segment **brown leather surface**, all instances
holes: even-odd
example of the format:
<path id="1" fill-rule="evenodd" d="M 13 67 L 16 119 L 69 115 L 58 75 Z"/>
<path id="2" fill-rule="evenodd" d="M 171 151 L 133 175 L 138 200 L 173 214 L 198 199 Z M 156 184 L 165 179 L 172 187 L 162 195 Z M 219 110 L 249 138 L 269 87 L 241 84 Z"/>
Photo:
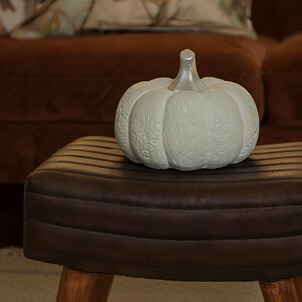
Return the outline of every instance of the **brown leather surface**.
<path id="1" fill-rule="evenodd" d="M 101 137 L 83 137 L 62 148 L 28 176 L 25 191 L 25 225 L 24 250 L 27 257 L 66 266 L 78 270 L 152 278 L 178 280 L 239 280 L 274 279 L 302 275 L 302 143 L 295 143 L 257 146 L 249 159 L 239 164 L 216 170 L 202 170 L 191 172 L 179 172 L 174 170 L 158 171 L 131 163 L 122 155 L 113 138 Z"/>
<path id="2" fill-rule="evenodd" d="M 270 125 L 289 126 L 293 127 L 293 126 L 302 128 L 302 44 L 302 32 L 300 32 L 291 36 L 284 40 L 273 49 L 265 60 L 263 65 L 264 73 L 264 78 L 266 94 L 266 118 Z"/>

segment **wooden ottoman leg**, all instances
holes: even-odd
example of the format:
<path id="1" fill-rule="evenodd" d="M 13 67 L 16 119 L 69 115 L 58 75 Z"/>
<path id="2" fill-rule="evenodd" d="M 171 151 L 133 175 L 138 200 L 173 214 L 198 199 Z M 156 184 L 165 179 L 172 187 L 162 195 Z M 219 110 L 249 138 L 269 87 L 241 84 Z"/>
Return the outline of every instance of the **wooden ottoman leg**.
<path id="1" fill-rule="evenodd" d="M 298 301 L 302 301 L 302 277 L 297 277 L 295 278 L 294 279 L 295 283 L 298 294 L 299 299 L 301 299 Z"/>
<path id="2" fill-rule="evenodd" d="M 261 289 L 265 302 L 299 302 L 299 300 L 294 281 L 292 278 L 288 278 L 290 279 L 284 279 L 276 281 L 259 281 L 259 282 Z"/>
<path id="3" fill-rule="evenodd" d="M 62 272 L 61 279 L 57 296 L 57 302 L 72 302 L 76 301 L 87 302 L 106 302 L 109 294 L 113 279 L 113 275 L 90 273 L 86 273 L 72 270 L 64 267 Z"/>

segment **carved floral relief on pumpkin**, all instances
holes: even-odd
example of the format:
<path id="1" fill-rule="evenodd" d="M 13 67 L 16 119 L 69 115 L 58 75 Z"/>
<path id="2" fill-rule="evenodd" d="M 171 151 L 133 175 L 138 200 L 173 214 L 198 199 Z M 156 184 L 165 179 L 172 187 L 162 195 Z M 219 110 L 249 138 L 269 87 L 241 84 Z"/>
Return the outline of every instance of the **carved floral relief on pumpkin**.
<path id="1" fill-rule="evenodd" d="M 152 168 L 159 169 L 172 168 L 187 171 L 199 169 L 213 169 L 240 162 L 248 157 L 256 145 L 259 131 L 259 119 L 256 106 L 250 94 L 240 85 L 211 77 L 199 79 L 196 69 L 193 52 L 186 50 L 181 53 L 181 67 L 176 79 L 160 78 L 146 82 L 138 83 L 128 89 L 120 101 L 116 112 L 115 131 L 118 144 L 126 156 L 134 162 L 144 164 Z"/>

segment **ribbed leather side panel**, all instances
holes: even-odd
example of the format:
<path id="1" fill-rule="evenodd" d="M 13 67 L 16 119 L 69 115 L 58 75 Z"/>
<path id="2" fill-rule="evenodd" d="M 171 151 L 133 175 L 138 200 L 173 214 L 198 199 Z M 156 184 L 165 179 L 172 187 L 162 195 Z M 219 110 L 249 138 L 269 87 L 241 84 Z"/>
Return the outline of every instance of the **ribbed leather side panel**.
<path id="1" fill-rule="evenodd" d="M 189 240 L 204 239 L 231 239 L 238 238 L 242 239 L 267 238 L 297 235 L 301 235 L 301 227 L 302 207 L 297 205 L 287 206 L 216 209 L 180 209 L 143 207 L 121 204 L 113 204 L 99 201 L 62 198 L 55 196 L 50 196 L 33 193 L 27 193 L 27 216 L 37 221 L 71 227 L 81 230 L 92 230 L 102 232 L 148 238 Z M 43 199 L 43 212 L 39 209 Z M 288 217 L 292 218 L 288 222 Z"/>

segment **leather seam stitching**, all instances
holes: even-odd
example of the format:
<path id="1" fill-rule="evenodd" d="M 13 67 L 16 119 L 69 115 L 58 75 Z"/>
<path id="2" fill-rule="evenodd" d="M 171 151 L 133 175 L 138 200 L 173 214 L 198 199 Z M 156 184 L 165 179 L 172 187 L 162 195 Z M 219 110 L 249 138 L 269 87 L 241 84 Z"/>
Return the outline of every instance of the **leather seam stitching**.
<path id="1" fill-rule="evenodd" d="M 27 217 L 24 218 L 35 223 L 51 226 L 57 228 L 61 228 L 70 230 L 74 230 L 79 232 L 83 232 L 95 234 L 102 234 L 106 236 L 110 236 L 124 238 L 130 238 L 135 240 L 156 241 L 167 242 L 171 242 L 194 243 L 192 242 L 207 243 L 207 244 L 212 243 L 231 242 L 256 241 L 265 242 L 263 241 L 278 240 L 287 239 L 297 237 L 302 237 L 302 235 L 298 235 L 286 236 L 266 238 L 234 239 L 207 239 L 203 240 L 197 239 L 196 240 L 192 239 L 187 240 L 181 239 L 171 239 L 153 238 L 136 236 L 120 234 L 107 232 L 83 229 L 78 228 L 69 226 L 65 226 L 57 224 L 49 223 L 41 221 Z"/>
<path id="2" fill-rule="evenodd" d="M 64 164 L 70 164 L 80 166 L 90 167 L 98 169 L 105 169 L 121 171 L 127 171 L 137 173 L 146 173 L 146 171 L 137 169 L 129 169 L 126 167 L 123 168 L 119 167 L 109 167 L 103 164 L 103 165 L 99 164 L 99 165 L 87 162 L 83 162 L 69 161 L 62 159 L 54 160 L 48 159 L 50 160 L 45 161 L 45 164 L 55 164 L 59 163 Z M 268 173 L 285 172 L 289 172 L 296 171 L 294 172 L 302 171 L 302 164 L 301 169 L 295 168 L 290 169 L 289 167 L 285 169 L 265 170 L 260 171 L 255 168 L 253 171 L 253 167 L 246 167 L 242 169 L 247 171 L 242 171 L 230 170 L 229 173 L 219 174 L 215 174 L 215 171 L 208 176 L 224 176 L 248 174 L 259 174 Z M 103 159 L 104 160 L 98 159 L 99 162 L 121 163 L 122 162 L 111 161 L 113 160 Z M 154 175 L 158 175 L 159 173 L 153 170 Z M 275 166 L 268 165 L 265 167 L 273 167 L 278 168 Z M 301 165 L 297 162 L 291 165 Z M 58 158 L 63 155 L 56 155 Z M 289 165 L 287 162 L 282 165 Z M 131 163 L 128 163 L 128 166 L 131 165 Z M 202 174 L 201 177 L 205 177 Z M 166 175 L 171 175 L 167 173 Z M 301 158 L 302 160 L 302 155 Z"/>
<path id="3" fill-rule="evenodd" d="M 81 173 L 73 171 L 59 171 L 54 169 L 44 168 L 39 168 L 37 169 L 30 174 L 32 175 L 36 174 L 39 172 L 51 172 L 59 174 L 68 175 L 75 175 L 99 179 L 112 179 L 125 181 L 129 181 L 129 179 L 125 178 L 116 177 L 107 175 L 96 175 L 84 173 Z M 270 182 L 274 182 L 282 180 L 283 181 L 287 181 L 292 180 L 296 181 L 298 180 L 302 180 L 302 177 L 287 177 L 286 179 L 282 178 L 278 178 L 270 179 L 272 178 L 262 179 L 257 179 L 242 181 L 235 180 L 233 181 L 219 181 L 221 185 L 222 184 L 238 184 L 249 183 Z M 181 185 L 193 184 L 189 181 L 181 181 L 177 182 L 157 180 L 153 180 L 145 181 L 141 179 L 130 179 L 131 182 L 145 183 L 149 183 L 153 184 L 157 183 L 161 184 L 166 183 Z M 204 181 L 203 179 L 203 184 L 207 183 L 208 184 L 216 184 L 218 180 L 208 181 Z"/>
<path id="4" fill-rule="evenodd" d="M 131 204 L 115 203 L 105 202 L 100 200 L 94 199 L 77 198 L 70 196 L 63 196 L 55 195 L 47 193 L 43 193 L 31 191 L 27 191 L 26 193 L 36 195 L 49 197 L 59 199 L 63 198 L 65 199 L 78 201 L 83 202 L 87 202 L 94 203 L 100 205 L 120 206 L 123 207 L 143 209 L 173 211 L 221 211 L 221 212 L 241 210 L 266 210 L 292 208 L 298 208 L 302 207 L 302 205 L 287 205 L 260 207 L 249 207 L 227 208 L 217 208 L 213 209 L 197 208 L 170 208 L 159 207 L 130 205 Z"/>

